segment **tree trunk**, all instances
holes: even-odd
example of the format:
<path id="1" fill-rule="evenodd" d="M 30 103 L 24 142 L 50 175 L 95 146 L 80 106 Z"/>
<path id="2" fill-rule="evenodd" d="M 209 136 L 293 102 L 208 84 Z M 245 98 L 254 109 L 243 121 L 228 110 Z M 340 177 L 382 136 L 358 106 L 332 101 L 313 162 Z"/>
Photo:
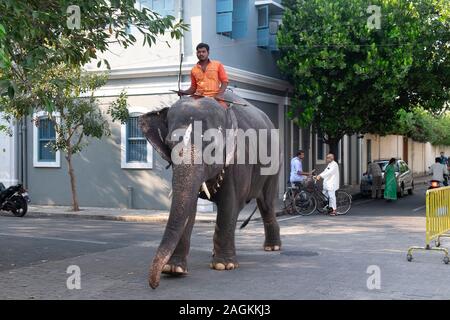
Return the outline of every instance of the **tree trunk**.
<path id="1" fill-rule="evenodd" d="M 72 208 L 74 212 L 80 211 L 78 201 L 78 199 L 76 187 L 76 179 L 72 163 L 72 157 L 69 151 L 66 157 L 66 158 L 68 165 L 68 169 L 70 178 L 72 195 Z"/>

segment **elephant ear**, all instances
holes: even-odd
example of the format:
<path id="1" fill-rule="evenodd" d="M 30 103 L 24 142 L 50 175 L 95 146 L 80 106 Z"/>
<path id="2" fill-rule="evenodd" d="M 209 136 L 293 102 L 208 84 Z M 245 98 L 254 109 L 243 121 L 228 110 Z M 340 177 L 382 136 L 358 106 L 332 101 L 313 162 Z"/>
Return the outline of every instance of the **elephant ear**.
<path id="1" fill-rule="evenodd" d="M 143 133 L 147 139 L 160 155 L 164 159 L 171 164 L 171 151 L 165 142 L 165 138 L 168 134 L 167 115 L 168 109 L 167 107 L 161 110 L 147 113 L 139 117 L 139 125 Z"/>

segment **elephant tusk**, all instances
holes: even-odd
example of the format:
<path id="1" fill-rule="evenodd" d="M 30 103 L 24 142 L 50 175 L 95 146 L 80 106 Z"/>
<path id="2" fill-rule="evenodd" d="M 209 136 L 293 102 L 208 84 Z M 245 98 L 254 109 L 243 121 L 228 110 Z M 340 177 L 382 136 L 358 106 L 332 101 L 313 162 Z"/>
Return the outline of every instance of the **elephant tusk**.
<path id="1" fill-rule="evenodd" d="M 168 196 L 170 199 L 172 197 L 173 189 L 171 189 Z"/>
<path id="2" fill-rule="evenodd" d="M 209 200 L 211 197 L 211 196 L 207 187 L 206 182 L 203 182 L 202 185 L 202 189 L 205 193 Z"/>
<path id="3" fill-rule="evenodd" d="M 188 144 L 191 137 L 190 137 L 192 130 L 192 124 L 193 123 L 189 124 L 188 128 L 187 128 L 183 137 L 184 146 L 188 146 L 186 145 Z"/>

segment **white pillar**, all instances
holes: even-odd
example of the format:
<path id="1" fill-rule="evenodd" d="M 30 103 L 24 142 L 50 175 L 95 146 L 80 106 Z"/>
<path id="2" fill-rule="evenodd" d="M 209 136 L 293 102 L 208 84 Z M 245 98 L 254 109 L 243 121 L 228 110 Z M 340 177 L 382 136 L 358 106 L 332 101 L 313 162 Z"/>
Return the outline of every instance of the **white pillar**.
<path id="1" fill-rule="evenodd" d="M 13 134 L 13 136 L 10 136 L 5 133 L 0 132 L 0 181 L 7 187 L 18 183 L 16 173 L 16 140 L 17 134 Z M 10 130 L 14 130 L 14 124 L 9 124 L 9 123 L 3 120 L 0 113 L 0 124 L 4 125 L 10 129 Z M 13 120 L 13 123 L 17 122 Z"/>
<path id="2" fill-rule="evenodd" d="M 348 137 L 346 134 L 343 138 L 343 154 L 344 152 L 343 158 L 344 166 L 343 170 L 344 176 L 344 184 L 347 185 L 349 184 L 349 166 L 350 166 L 348 154 Z"/>
<path id="3" fill-rule="evenodd" d="M 279 135 L 280 147 L 284 146 L 285 140 L 285 133 L 284 129 L 285 115 L 284 108 L 285 110 L 285 103 L 283 102 L 278 104 L 278 121 Z M 285 158 L 284 149 L 283 147 L 281 151 L 280 164 L 279 185 L 279 189 L 278 191 L 280 200 L 283 196 L 285 187 L 286 183 L 285 176 L 285 162 L 287 161 Z"/>

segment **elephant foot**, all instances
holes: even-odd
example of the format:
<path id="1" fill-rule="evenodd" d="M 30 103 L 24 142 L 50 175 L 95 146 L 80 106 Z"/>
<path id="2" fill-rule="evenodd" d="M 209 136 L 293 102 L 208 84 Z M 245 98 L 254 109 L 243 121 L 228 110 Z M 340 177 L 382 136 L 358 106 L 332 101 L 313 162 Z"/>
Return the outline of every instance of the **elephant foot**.
<path id="1" fill-rule="evenodd" d="M 279 245 L 265 245 L 264 248 L 265 251 L 279 251 L 281 250 L 281 246 Z"/>
<path id="2" fill-rule="evenodd" d="M 185 259 L 180 258 L 176 257 L 172 257 L 167 264 L 165 264 L 162 270 L 162 273 L 176 276 L 185 275 L 188 273 L 187 268 L 187 264 L 185 260 Z"/>
<path id="3" fill-rule="evenodd" d="M 219 258 L 214 257 L 212 262 L 210 264 L 210 268 L 216 270 L 220 271 L 227 270 L 232 270 L 237 269 L 239 265 L 235 259 Z"/>

